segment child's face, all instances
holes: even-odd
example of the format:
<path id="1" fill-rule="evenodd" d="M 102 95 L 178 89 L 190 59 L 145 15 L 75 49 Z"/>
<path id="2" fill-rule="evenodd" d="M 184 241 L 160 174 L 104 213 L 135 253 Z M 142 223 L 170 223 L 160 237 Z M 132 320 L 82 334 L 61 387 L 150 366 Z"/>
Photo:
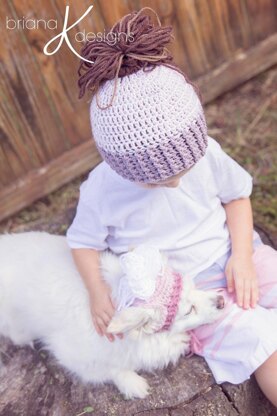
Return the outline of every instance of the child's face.
<path id="1" fill-rule="evenodd" d="M 169 178 L 168 179 L 153 183 L 137 183 L 141 186 L 145 188 L 167 187 L 174 188 L 178 187 L 178 186 L 180 182 L 180 178 L 186 174 L 191 168 L 190 168 L 183 171 L 176 175 L 174 175 Z"/>

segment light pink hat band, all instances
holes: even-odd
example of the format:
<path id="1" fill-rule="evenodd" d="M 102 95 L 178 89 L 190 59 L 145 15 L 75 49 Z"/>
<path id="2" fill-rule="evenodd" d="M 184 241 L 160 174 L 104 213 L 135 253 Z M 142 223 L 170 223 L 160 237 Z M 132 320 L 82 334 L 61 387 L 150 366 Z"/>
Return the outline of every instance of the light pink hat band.
<path id="1" fill-rule="evenodd" d="M 181 275 L 182 274 L 173 272 L 175 283 L 173 290 L 171 293 L 170 300 L 167 305 L 167 312 L 165 321 L 162 327 L 159 331 L 161 331 L 168 330 L 171 326 L 176 316 L 180 299 L 183 284 L 183 280 Z"/>
<path id="2" fill-rule="evenodd" d="M 160 311 L 160 321 L 156 323 L 155 332 L 159 332 L 169 330 L 176 316 L 183 286 L 183 282 L 182 275 L 169 269 L 168 269 L 163 277 L 158 279 L 158 282 L 154 293 L 147 301 L 139 299 L 135 300 L 132 306 L 138 306 L 146 308 L 158 308 Z"/>

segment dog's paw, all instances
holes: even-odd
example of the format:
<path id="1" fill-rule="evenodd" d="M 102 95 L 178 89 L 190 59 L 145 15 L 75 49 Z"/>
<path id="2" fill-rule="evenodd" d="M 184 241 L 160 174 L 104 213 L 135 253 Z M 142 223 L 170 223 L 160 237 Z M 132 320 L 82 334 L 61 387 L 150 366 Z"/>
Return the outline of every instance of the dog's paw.
<path id="1" fill-rule="evenodd" d="M 170 340 L 172 344 L 176 346 L 180 346 L 181 348 L 185 346 L 189 343 L 190 339 L 190 336 L 186 333 L 177 333 L 172 335 Z"/>
<path id="2" fill-rule="evenodd" d="M 190 344 L 190 338 L 188 334 L 186 333 L 180 333 L 176 334 L 173 334 L 170 338 L 170 343 L 171 351 L 173 355 L 174 356 L 178 357 L 178 356 L 187 354 Z"/>
<path id="3" fill-rule="evenodd" d="M 149 385 L 145 378 L 142 377 L 134 373 L 134 377 L 130 377 L 128 385 L 125 390 L 124 395 L 126 399 L 137 398 L 143 399 L 144 398 L 149 394 Z"/>
<path id="4" fill-rule="evenodd" d="M 146 397 L 149 393 L 149 386 L 145 378 L 144 378 L 133 371 L 123 371 L 118 373 L 114 379 L 115 384 L 126 399 L 138 398 L 142 399 Z"/>

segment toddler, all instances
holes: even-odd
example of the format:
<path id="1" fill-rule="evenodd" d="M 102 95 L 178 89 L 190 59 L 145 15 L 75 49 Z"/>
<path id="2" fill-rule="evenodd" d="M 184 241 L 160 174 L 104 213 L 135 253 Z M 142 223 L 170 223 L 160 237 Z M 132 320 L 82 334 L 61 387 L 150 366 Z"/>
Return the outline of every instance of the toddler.
<path id="1" fill-rule="evenodd" d="M 114 25 L 110 32 L 118 41 L 112 45 L 105 41 L 87 42 L 81 52 L 87 61 L 82 61 L 79 70 L 80 98 L 88 88 L 93 94 L 90 110 L 93 137 L 103 160 L 89 175 L 80 188 L 80 197 L 75 218 L 67 233 L 67 241 L 72 250 L 73 257 L 90 295 L 92 319 L 99 336 L 104 334 L 112 341 L 121 342 L 105 331 L 117 307 L 111 302 L 109 286 L 101 279 L 99 267 L 99 252 L 108 249 L 119 255 L 143 243 L 149 243 L 167 254 L 170 264 L 175 270 L 191 277 L 199 289 L 221 291 L 227 301 L 222 319 L 211 325 L 205 325 L 192 332 L 192 350 L 205 358 L 217 382 L 241 383 L 254 373 L 261 388 L 272 403 L 277 407 L 277 252 L 263 243 L 253 227 L 250 197 L 252 189 L 252 178 L 242 167 L 226 154 L 215 140 L 208 136 L 203 110 L 197 89 L 174 63 L 165 45 L 170 41 L 171 28 L 154 25 L 143 9 L 124 17 Z M 190 313 L 198 313 L 193 307 Z"/>

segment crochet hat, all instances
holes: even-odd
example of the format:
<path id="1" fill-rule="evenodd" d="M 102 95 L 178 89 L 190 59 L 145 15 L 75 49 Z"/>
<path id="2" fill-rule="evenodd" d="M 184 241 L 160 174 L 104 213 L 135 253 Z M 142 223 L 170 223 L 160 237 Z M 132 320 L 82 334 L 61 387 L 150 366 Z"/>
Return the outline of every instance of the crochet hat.
<path id="1" fill-rule="evenodd" d="M 80 92 L 79 99 L 83 96 L 87 87 L 94 93 L 90 107 L 90 119 L 93 136 L 97 147 L 104 160 L 121 176 L 131 181 L 153 183 L 167 179 L 192 167 L 205 153 L 207 146 L 207 129 L 202 106 L 196 88 L 176 65 L 172 63 L 172 57 L 166 46 L 171 39 L 171 26 L 162 27 L 156 12 L 147 7 L 123 17 L 120 21 L 115 24 L 108 34 L 118 41 L 111 45 L 106 41 L 99 42 L 95 40 L 86 44 L 81 52 L 86 61 L 82 61 L 78 72 L 80 76 L 79 82 Z M 156 16 L 159 25 L 155 26 L 151 21 L 150 17 L 142 15 L 146 9 L 150 9 Z"/>
<path id="2" fill-rule="evenodd" d="M 132 181 L 150 183 L 164 180 L 183 171 L 192 167 L 205 153 L 207 145 L 207 130 L 203 110 L 199 99 L 193 88 L 180 73 L 173 69 L 165 66 L 158 66 L 149 73 L 141 70 L 136 73 L 126 76 L 120 79 L 112 106 L 103 110 L 97 106 L 96 96 L 93 97 L 90 108 L 90 117 L 93 136 L 97 147 L 104 160 L 121 176 Z M 110 100 L 113 93 L 114 84 L 112 80 L 107 82 L 100 88 L 97 97 L 101 105 L 106 105 Z"/>
<path id="3" fill-rule="evenodd" d="M 159 310 L 158 319 L 151 328 L 154 332 L 158 332 L 168 330 L 172 324 L 177 313 L 182 289 L 182 278 L 181 274 L 175 272 L 170 268 L 166 264 L 158 249 L 148 245 L 140 245 L 132 251 L 122 255 L 120 258 L 121 266 L 124 273 L 119 283 L 117 297 L 119 302 L 117 310 L 130 306 L 137 306 Z"/>

